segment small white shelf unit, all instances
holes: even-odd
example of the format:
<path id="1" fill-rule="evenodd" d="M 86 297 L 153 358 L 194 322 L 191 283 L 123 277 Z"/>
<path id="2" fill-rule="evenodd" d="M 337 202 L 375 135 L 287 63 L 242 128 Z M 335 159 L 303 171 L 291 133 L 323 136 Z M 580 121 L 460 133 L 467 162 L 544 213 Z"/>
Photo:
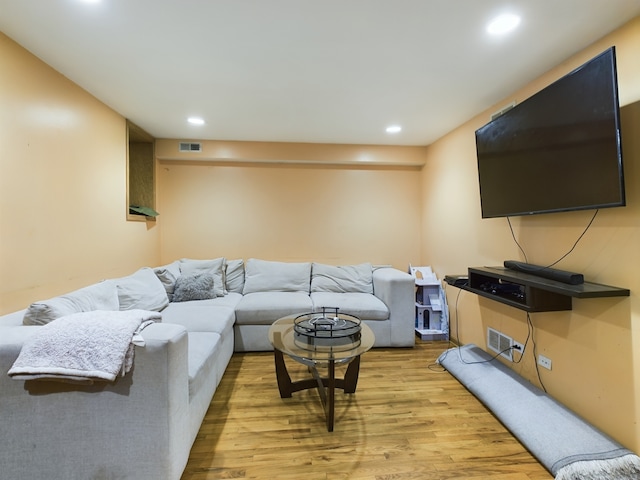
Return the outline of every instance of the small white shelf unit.
<path id="1" fill-rule="evenodd" d="M 440 281 L 436 279 L 427 279 L 415 278 L 416 292 L 416 296 L 415 308 L 416 312 L 415 327 L 416 336 L 425 341 L 436 340 L 449 340 L 449 332 L 448 309 L 445 295 Z"/>

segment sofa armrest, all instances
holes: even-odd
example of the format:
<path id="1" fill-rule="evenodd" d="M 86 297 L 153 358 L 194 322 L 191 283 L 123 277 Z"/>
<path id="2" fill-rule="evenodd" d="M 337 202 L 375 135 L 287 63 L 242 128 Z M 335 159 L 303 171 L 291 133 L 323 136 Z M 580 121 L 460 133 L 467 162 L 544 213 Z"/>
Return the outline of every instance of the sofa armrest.
<path id="1" fill-rule="evenodd" d="M 386 304 L 390 312 L 391 332 L 391 345 L 396 347 L 405 346 L 413 347 L 415 342 L 415 282 L 411 275 L 394 268 L 384 267 L 373 270 L 373 282 L 374 294 Z"/>
<path id="2" fill-rule="evenodd" d="M 190 447 L 189 422 L 189 399 L 187 357 L 187 333 L 183 326 L 169 324 L 151 324 L 142 333 L 146 347 L 136 347 L 133 370 L 113 383 L 101 382 L 86 386 L 44 381 L 18 381 L 8 377 L 7 372 L 17 357 L 24 341 L 42 326 L 1 327 L 0 336 L 0 439 L 0 465 L 6 478 L 50 479 L 59 478 L 179 479 L 188 459 Z"/>

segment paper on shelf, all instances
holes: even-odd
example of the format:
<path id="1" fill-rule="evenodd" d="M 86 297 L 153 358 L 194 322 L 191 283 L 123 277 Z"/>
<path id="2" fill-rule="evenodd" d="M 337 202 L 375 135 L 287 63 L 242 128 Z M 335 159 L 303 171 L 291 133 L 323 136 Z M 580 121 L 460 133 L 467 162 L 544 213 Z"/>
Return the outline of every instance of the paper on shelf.
<path id="1" fill-rule="evenodd" d="M 430 266 L 424 266 L 414 267 L 409 264 L 409 272 L 416 280 L 416 284 L 420 285 L 424 285 L 436 283 L 439 283 L 437 277 L 433 272 Z"/>

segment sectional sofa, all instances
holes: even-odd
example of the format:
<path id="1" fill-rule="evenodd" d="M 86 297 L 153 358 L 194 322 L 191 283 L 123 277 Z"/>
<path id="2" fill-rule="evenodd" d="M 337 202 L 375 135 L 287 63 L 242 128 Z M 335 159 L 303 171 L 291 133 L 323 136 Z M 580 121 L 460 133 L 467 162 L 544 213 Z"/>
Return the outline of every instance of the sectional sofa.
<path id="1" fill-rule="evenodd" d="M 376 347 L 411 347 L 414 342 L 414 283 L 411 275 L 389 267 L 374 267 L 369 264 L 334 266 L 308 262 L 275 262 L 257 259 L 244 261 L 219 258 L 208 260 L 183 259 L 155 268 L 143 268 L 126 277 L 106 280 L 52 299 L 36 302 L 23 310 L 0 317 L 0 446 L 0 478 L 179 480 L 202 421 L 233 352 L 270 350 L 266 332 L 273 321 L 288 314 L 314 311 L 322 307 L 334 307 L 362 318 L 376 334 Z M 81 383 L 38 379 L 22 380 L 10 377 L 22 349 L 62 322 L 50 323 L 58 318 L 68 318 L 94 311 L 115 316 L 122 312 L 159 312 L 162 319 L 140 330 L 131 371 L 111 382 L 93 378 Z M 279 398 L 274 377 L 274 402 Z"/>

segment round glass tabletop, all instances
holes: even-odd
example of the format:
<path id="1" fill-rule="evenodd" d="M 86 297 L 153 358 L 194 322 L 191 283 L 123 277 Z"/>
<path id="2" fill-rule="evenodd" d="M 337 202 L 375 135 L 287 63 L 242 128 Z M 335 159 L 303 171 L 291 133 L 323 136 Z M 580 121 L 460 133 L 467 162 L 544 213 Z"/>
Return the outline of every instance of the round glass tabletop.
<path id="1" fill-rule="evenodd" d="M 315 362 L 325 362 L 331 360 L 338 362 L 347 361 L 364 353 L 373 347 L 375 337 L 371 329 L 363 322 L 356 325 L 350 323 L 356 317 L 340 314 L 334 317 L 340 326 L 345 325 L 349 328 L 332 331 L 328 329 L 320 329 L 314 334 L 306 333 L 304 327 L 312 318 L 312 314 L 297 314 L 284 317 L 274 322 L 269 329 L 268 335 L 270 342 L 274 348 L 294 358 Z"/>

